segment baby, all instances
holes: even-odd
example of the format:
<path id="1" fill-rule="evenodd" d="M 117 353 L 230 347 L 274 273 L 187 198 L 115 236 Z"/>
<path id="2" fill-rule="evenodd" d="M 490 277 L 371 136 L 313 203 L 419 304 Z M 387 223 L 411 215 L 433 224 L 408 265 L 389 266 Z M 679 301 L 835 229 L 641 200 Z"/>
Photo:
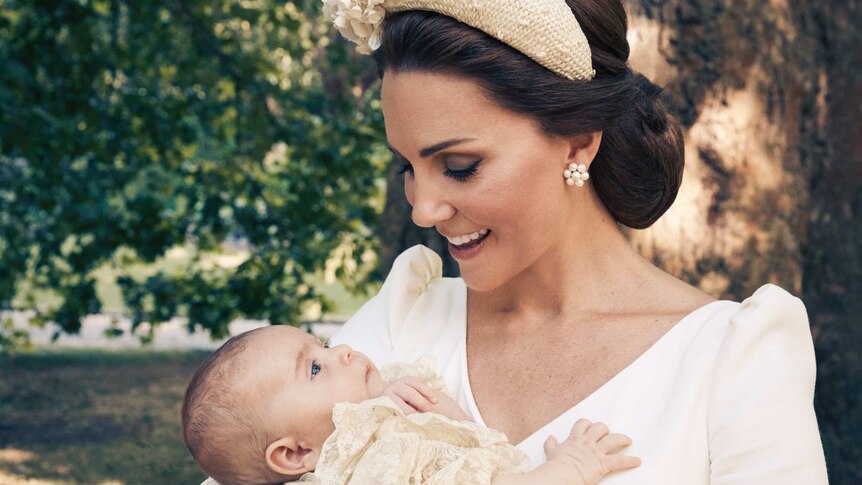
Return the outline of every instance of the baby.
<path id="1" fill-rule="evenodd" d="M 507 442 L 504 434 L 476 425 L 447 393 L 429 365 L 424 369 L 401 366 L 385 380 L 386 366 L 379 371 L 367 357 L 345 345 L 329 348 L 312 335 L 290 326 L 269 326 L 235 336 L 207 358 L 194 375 L 186 393 L 182 414 L 184 439 L 199 467 L 222 485 L 278 484 L 291 481 L 331 484 L 342 483 L 488 483 L 498 485 L 527 483 L 593 485 L 609 472 L 639 466 L 639 459 L 613 453 L 631 444 L 630 438 L 610 432 L 604 424 L 581 420 L 575 424 L 569 437 L 559 445 L 552 437 L 544 444 L 548 461 L 531 471 L 528 457 Z"/>

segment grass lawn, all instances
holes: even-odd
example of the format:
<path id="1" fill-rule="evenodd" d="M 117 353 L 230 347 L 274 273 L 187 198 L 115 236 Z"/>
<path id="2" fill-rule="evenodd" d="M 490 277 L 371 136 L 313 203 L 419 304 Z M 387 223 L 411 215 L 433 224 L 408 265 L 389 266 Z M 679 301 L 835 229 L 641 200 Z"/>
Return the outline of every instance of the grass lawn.
<path id="1" fill-rule="evenodd" d="M 175 353 L 140 352 L 74 351 L 63 350 L 5 357 L 0 356 L 0 483 L 7 485 L 66 485 L 77 484 L 112 485 L 197 484 L 205 477 L 195 466 L 182 441 L 179 416 L 182 397 L 188 378 L 207 353 L 197 352 Z"/>

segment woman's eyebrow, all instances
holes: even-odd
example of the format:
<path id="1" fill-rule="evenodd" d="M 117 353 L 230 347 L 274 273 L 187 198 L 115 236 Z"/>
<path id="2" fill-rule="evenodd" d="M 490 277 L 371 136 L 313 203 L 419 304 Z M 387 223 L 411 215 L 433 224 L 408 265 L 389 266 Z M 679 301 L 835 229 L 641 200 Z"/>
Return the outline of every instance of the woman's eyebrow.
<path id="1" fill-rule="evenodd" d="M 419 154 L 421 158 L 426 158 L 433 155 L 438 152 L 450 147 L 470 141 L 476 140 L 473 138 L 461 138 L 459 139 L 452 139 L 435 144 L 420 150 Z M 387 142 L 387 148 L 398 157 L 402 159 L 407 159 Z"/>

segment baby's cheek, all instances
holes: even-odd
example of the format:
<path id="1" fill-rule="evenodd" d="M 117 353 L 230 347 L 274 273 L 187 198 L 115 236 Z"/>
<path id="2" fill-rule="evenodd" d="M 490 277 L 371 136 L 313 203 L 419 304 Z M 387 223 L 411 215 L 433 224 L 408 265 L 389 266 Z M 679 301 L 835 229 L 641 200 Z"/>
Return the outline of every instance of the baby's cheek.
<path id="1" fill-rule="evenodd" d="M 326 416 L 322 416 L 317 422 L 315 429 L 313 441 L 317 444 L 318 447 L 322 447 L 327 438 L 336 430 L 332 418 L 332 414 L 331 412 Z"/>

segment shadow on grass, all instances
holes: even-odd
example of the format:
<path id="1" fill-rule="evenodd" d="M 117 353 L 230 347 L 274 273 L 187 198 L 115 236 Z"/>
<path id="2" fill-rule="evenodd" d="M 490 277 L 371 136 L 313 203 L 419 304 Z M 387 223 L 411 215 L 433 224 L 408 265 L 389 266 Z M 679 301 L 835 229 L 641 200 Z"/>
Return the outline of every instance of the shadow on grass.
<path id="1" fill-rule="evenodd" d="M 205 477 L 196 467 L 182 441 L 179 416 L 182 396 L 191 374 L 207 352 L 170 353 L 78 351 L 56 351 L 0 358 L 0 477 L 10 475 L 65 484 L 96 484 L 109 483 L 118 485 L 197 484 Z"/>

